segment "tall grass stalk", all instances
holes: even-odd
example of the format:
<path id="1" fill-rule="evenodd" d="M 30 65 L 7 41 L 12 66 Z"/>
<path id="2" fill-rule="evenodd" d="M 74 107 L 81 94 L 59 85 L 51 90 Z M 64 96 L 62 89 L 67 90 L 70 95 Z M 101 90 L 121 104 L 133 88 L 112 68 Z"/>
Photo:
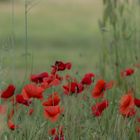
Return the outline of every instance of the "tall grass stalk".
<path id="1" fill-rule="evenodd" d="M 14 12 L 15 8 L 15 1 L 13 0 L 11 0 L 12 6 L 12 16 L 11 14 L 12 20 L 11 19 L 12 23 L 12 45 L 14 48 L 15 44 L 15 18 L 14 20 L 15 16 L 15 10 Z"/>
<path id="2" fill-rule="evenodd" d="M 131 63 L 135 61 L 134 54 L 137 56 L 136 51 L 138 47 L 136 47 L 137 45 L 136 40 L 133 42 L 136 32 L 133 30 L 136 30 L 137 26 L 135 26 L 134 22 L 135 20 L 133 14 L 135 14 L 135 10 L 133 10 L 132 5 L 133 4 L 126 0 L 116 1 L 118 0 L 103 0 L 104 9 L 103 13 L 103 17 L 101 21 L 100 22 L 100 27 L 103 32 L 105 32 L 101 35 L 103 35 L 105 39 L 103 40 L 104 44 L 109 44 L 107 45 L 103 45 L 101 51 L 102 57 L 102 61 L 104 61 L 104 69 L 107 69 L 107 71 L 112 71 L 113 76 L 114 74 L 117 76 L 115 76 L 118 81 L 120 81 L 120 70 L 125 68 L 126 66 L 131 65 Z M 133 7 L 137 7 L 136 5 Z"/>
<path id="3" fill-rule="evenodd" d="M 28 17 L 29 13 L 34 6 L 38 4 L 39 1 L 25 0 L 24 3 L 24 17 L 25 31 L 25 71 L 24 82 L 26 78 L 27 80 L 28 72 L 28 68 L 30 67 L 29 63 L 29 59 L 27 58 L 30 58 L 31 55 L 31 70 L 30 70 L 32 74 L 33 68 L 33 54 L 30 54 L 29 49 L 29 45 L 28 41 L 29 43 L 28 38 L 29 38 L 28 35 Z"/>
<path id="4" fill-rule="evenodd" d="M 24 9 L 25 7 L 24 12 L 25 16 L 24 14 L 25 18 L 24 16 L 25 26 L 25 77 L 24 82 L 27 77 L 28 67 L 28 0 L 25 0 L 25 2 Z"/>
<path id="5" fill-rule="evenodd" d="M 11 37 L 11 44 L 12 50 L 10 51 L 14 52 L 12 54 L 13 59 L 14 58 L 14 54 L 13 56 L 15 49 L 16 42 L 15 31 L 15 0 L 11 0 L 11 26 L 12 24 L 11 29 L 11 34 L 12 32 Z M 15 64 L 12 64 L 13 76 L 13 80 L 16 75 L 15 72 L 16 69 Z M 14 62 L 15 61 L 11 62 L 14 63 Z"/>

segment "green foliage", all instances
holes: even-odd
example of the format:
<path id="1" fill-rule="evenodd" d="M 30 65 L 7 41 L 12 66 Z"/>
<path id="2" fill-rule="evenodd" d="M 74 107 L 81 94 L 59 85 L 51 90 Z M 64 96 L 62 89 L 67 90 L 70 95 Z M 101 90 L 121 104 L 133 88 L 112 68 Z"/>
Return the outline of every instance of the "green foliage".
<path id="1" fill-rule="evenodd" d="M 116 71 L 116 78 L 118 78 L 119 71 L 124 68 L 133 63 L 139 62 L 138 61 L 139 57 L 137 53 L 139 50 L 137 46 L 137 41 L 135 41 L 138 36 L 139 36 L 138 28 L 139 27 L 135 24 L 140 22 L 140 19 L 137 13 L 138 10 L 139 12 L 139 7 L 136 0 L 135 0 L 131 3 L 130 1 L 126 0 L 119 1 L 115 0 L 105 0 L 103 1 L 104 7 L 103 16 L 99 23 L 101 31 L 102 31 L 104 40 L 103 41 L 105 45 L 103 46 L 102 44 L 102 51 L 101 49 L 102 56 L 101 60 L 105 62 L 103 63 L 104 67 L 104 71 L 109 67 L 111 66 L 111 70 Z M 121 62 L 125 60 L 125 64 Z M 136 34 L 137 31 L 137 36 Z"/>
<path id="2" fill-rule="evenodd" d="M 33 55 L 28 56 L 29 63 L 28 66 L 28 76 L 32 73 L 32 69 L 36 72 L 48 71 L 48 69 L 55 60 L 70 60 L 74 65 L 71 74 L 75 76 L 74 72 L 78 73 L 78 80 L 80 81 L 83 72 L 92 71 L 99 77 L 105 78 L 105 80 L 120 80 L 120 70 L 126 67 L 132 66 L 139 61 L 138 51 L 139 53 L 139 34 L 140 36 L 139 27 L 139 8 L 136 2 L 132 4 L 127 1 L 111 0 L 103 0 L 104 8 L 102 20 L 99 22 L 103 37 L 103 42 L 101 39 L 96 23 L 100 15 L 96 14 L 101 12 L 101 3 L 95 4 L 84 4 L 73 6 L 73 4 L 59 4 L 51 2 L 46 3 L 40 7 L 30 12 L 32 5 L 28 10 L 28 31 L 29 50 Z M 129 79 L 126 78 L 121 84 L 117 86 L 107 93 L 110 104 L 109 108 L 104 113 L 102 117 L 96 118 L 91 115 L 91 105 L 97 102 L 91 98 L 91 89 L 86 89 L 84 93 L 78 96 L 72 96 L 68 97 L 63 95 L 62 89 L 54 88 L 48 89 L 46 95 L 56 90 L 60 93 L 62 100 L 61 104 L 65 107 L 64 112 L 59 121 L 55 124 L 50 123 L 49 121 L 44 119 L 40 101 L 35 100 L 33 105 L 35 109 L 35 114 L 32 116 L 27 116 L 28 108 L 21 106 L 21 111 L 15 114 L 15 122 L 21 127 L 13 132 L 7 128 L 7 123 L 3 128 L 4 132 L 0 134 L 0 139 L 5 140 L 48 140 L 52 139 L 48 135 L 48 129 L 60 125 L 64 125 L 65 140 L 125 140 L 127 139 L 138 140 L 139 136 L 135 132 L 134 119 L 125 119 L 120 115 L 118 113 L 118 105 L 121 95 L 131 87 L 135 89 L 137 96 L 140 90 L 139 83 L 139 79 L 140 75 L 138 71 L 135 76 Z M 2 72 L 0 71 L 0 76 L 3 84 L 7 83 L 8 78 L 18 85 L 17 88 L 19 94 L 22 88 L 20 84 L 24 84 L 18 79 L 23 79 L 23 74 L 25 73 L 24 54 L 24 41 L 25 35 L 24 26 L 24 16 L 23 11 L 25 10 L 21 4 L 16 5 L 14 20 L 15 44 L 16 45 L 12 46 L 12 41 L 7 39 L 7 35 L 11 34 L 11 23 L 9 15 L 10 11 L 8 12 L 3 9 L 0 13 L 2 19 L 0 24 L 1 30 L 0 36 L 2 40 L 6 40 L 5 43 L 0 44 L 0 67 L 4 68 Z M 98 54 L 99 49 L 101 49 L 100 60 Z M 87 95 L 87 101 L 81 100 Z M 8 68 L 7 72 L 4 71 L 5 68 Z M 100 67 L 101 73 L 99 70 Z"/>
<path id="3" fill-rule="evenodd" d="M 10 2 L 10 0 L 0 0 L 0 2 Z"/>

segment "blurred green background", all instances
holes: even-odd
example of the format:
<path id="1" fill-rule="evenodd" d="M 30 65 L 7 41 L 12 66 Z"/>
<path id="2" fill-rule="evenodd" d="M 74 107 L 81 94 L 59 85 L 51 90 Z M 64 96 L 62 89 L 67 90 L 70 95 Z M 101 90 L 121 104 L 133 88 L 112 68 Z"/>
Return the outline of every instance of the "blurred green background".
<path id="1" fill-rule="evenodd" d="M 102 0 L 36 0 L 38 1 L 33 1 L 27 6 L 32 7 L 28 14 L 28 47 L 29 51 L 28 60 L 28 72 L 33 71 L 33 73 L 38 72 L 46 71 L 50 69 L 50 65 L 57 60 L 71 61 L 74 66 L 74 71 L 78 70 L 91 71 L 95 71 L 98 60 L 99 53 L 99 49 L 102 43 L 102 37 L 98 25 L 98 20 L 101 18 L 103 9 L 102 4 Z M 25 57 L 24 55 L 25 51 L 24 42 L 25 38 L 24 9 L 24 1 L 16 1 L 14 7 L 14 27 L 12 21 L 12 0 L 7 2 L 0 2 L 0 20 L 1 18 L 0 27 L 0 59 L 1 71 L 3 69 L 8 77 L 15 75 L 19 78 L 23 78 L 25 71 Z M 12 46 L 12 34 L 13 30 L 15 35 L 15 42 Z"/>

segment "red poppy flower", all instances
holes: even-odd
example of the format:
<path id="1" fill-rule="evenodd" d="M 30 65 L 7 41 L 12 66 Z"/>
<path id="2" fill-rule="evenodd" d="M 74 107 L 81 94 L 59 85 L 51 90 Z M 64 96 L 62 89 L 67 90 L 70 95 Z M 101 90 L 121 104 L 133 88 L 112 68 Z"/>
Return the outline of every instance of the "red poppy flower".
<path id="1" fill-rule="evenodd" d="M 46 89 L 51 87 L 52 86 L 56 86 L 60 85 L 61 82 L 63 78 L 61 77 L 57 74 L 53 75 L 52 73 L 51 75 L 44 79 L 41 85 L 42 88 Z"/>
<path id="2" fill-rule="evenodd" d="M 55 106 L 59 104 L 60 100 L 60 98 L 57 92 L 54 92 L 53 94 L 48 97 L 47 101 L 43 102 L 43 106 Z"/>
<path id="3" fill-rule="evenodd" d="M 88 73 L 86 74 L 85 75 L 82 80 L 81 83 L 84 85 L 91 85 L 93 81 L 92 77 L 93 78 L 96 76 L 92 73 Z"/>
<path id="4" fill-rule="evenodd" d="M 61 136 L 64 136 L 63 127 L 64 126 L 59 126 L 58 129 L 57 134 Z"/>
<path id="5" fill-rule="evenodd" d="M 136 98 L 134 100 L 135 105 L 138 107 L 140 107 L 140 99 Z"/>
<path id="6" fill-rule="evenodd" d="M 43 98 L 43 94 L 42 96 L 44 89 L 43 88 L 33 84 L 29 84 L 27 85 L 23 88 L 22 93 L 21 93 L 24 99 L 27 100 L 31 98 L 43 99 L 41 98 Z"/>
<path id="7" fill-rule="evenodd" d="M 35 109 L 31 108 L 28 113 L 30 116 L 33 114 L 34 110 Z"/>
<path id="8" fill-rule="evenodd" d="M 64 138 L 63 127 L 61 126 L 62 127 L 57 128 L 59 129 L 53 128 L 50 130 L 49 131 L 49 135 L 53 136 L 53 140 L 64 140 Z"/>
<path id="9" fill-rule="evenodd" d="M 96 103 L 96 105 L 93 105 L 92 108 L 92 114 L 97 117 L 101 116 L 104 110 L 108 107 L 109 103 L 107 100 L 105 100 L 99 103 Z"/>
<path id="10" fill-rule="evenodd" d="M 65 63 L 65 65 L 66 69 L 70 70 L 72 66 L 73 65 L 69 62 L 67 63 Z"/>
<path id="11" fill-rule="evenodd" d="M 15 125 L 12 121 L 13 120 L 8 120 L 7 124 L 8 124 L 9 129 L 14 130 L 19 127 Z"/>
<path id="12" fill-rule="evenodd" d="M 81 93 L 84 89 L 83 85 L 80 83 L 74 82 L 70 82 L 72 83 L 68 83 L 68 85 L 65 85 L 63 86 L 64 92 L 67 96 L 68 95 L 75 93 Z"/>
<path id="13" fill-rule="evenodd" d="M 61 61 L 57 61 L 56 60 L 55 65 L 52 66 L 53 70 L 52 69 L 52 73 L 56 73 L 56 71 L 64 71 L 66 69 L 70 70 L 71 68 L 71 63 L 67 62 L 69 63 L 65 63 Z"/>
<path id="14" fill-rule="evenodd" d="M 22 104 L 26 106 L 29 106 L 31 103 L 32 102 L 26 99 L 25 100 L 22 94 L 18 94 L 17 96 L 16 94 L 16 102 L 20 104 Z"/>
<path id="15" fill-rule="evenodd" d="M 53 136 L 57 134 L 57 132 L 56 128 L 53 128 L 48 131 L 49 135 Z"/>
<path id="16" fill-rule="evenodd" d="M 57 71 L 62 71 L 66 69 L 65 63 L 64 63 L 61 61 L 56 61 L 54 67 L 55 67 Z"/>
<path id="17" fill-rule="evenodd" d="M 135 115 L 136 113 L 134 100 L 133 96 L 129 93 L 127 94 L 122 96 L 120 101 L 119 110 L 122 115 L 126 117 L 130 117 Z"/>
<path id="18" fill-rule="evenodd" d="M 45 117 L 51 121 L 52 122 L 56 122 L 58 119 L 62 111 L 60 108 L 60 106 L 48 106 L 44 108 L 44 113 Z"/>
<path id="19" fill-rule="evenodd" d="M 103 80 L 98 80 L 93 90 L 92 91 L 92 97 L 96 99 L 102 97 L 103 97 L 105 89 L 106 89 L 106 82 Z"/>
<path id="20" fill-rule="evenodd" d="M 53 75 L 52 73 L 49 77 L 44 80 L 44 82 L 46 82 L 51 86 L 57 86 L 61 83 L 59 82 L 63 80 L 64 79 L 57 74 Z"/>
<path id="21" fill-rule="evenodd" d="M 8 88 L 4 90 L 1 94 L 1 98 L 7 99 L 13 96 L 13 95 L 15 91 L 15 86 L 14 85 L 10 85 L 7 87 Z"/>
<path id="22" fill-rule="evenodd" d="M 19 127 L 13 123 L 12 119 L 14 115 L 14 109 L 12 109 L 9 114 L 8 116 L 8 120 L 7 124 L 9 128 L 9 129 L 14 130 Z"/>
<path id="23" fill-rule="evenodd" d="M 44 78 L 47 78 L 48 77 L 48 73 L 47 72 L 43 72 L 43 73 L 32 75 L 31 76 L 30 80 L 33 82 L 38 83 L 42 83 Z"/>
<path id="24" fill-rule="evenodd" d="M 50 83 L 50 86 L 56 86 L 60 85 L 61 82 L 59 81 L 61 80 L 55 79 Z"/>
<path id="25" fill-rule="evenodd" d="M 128 68 L 126 69 L 122 71 L 121 70 L 121 75 L 122 77 L 131 76 L 133 73 L 134 75 L 135 70 L 134 72 L 134 69 L 130 68 Z"/>

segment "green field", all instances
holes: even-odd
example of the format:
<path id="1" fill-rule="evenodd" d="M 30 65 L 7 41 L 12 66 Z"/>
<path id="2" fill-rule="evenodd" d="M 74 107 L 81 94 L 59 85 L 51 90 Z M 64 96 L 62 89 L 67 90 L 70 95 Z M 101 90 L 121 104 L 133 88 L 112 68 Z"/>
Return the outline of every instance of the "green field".
<path id="1" fill-rule="evenodd" d="M 101 17 L 102 13 L 102 2 L 97 0 L 77 1 L 63 1 L 58 2 L 55 0 L 49 0 L 45 1 L 41 0 L 32 8 L 28 15 L 28 32 L 29 54 L 30 52 L 29 60 L 29 64 L 33 64 L 33 71 L 38 72 L 47 70 L 49 66 L 57 60 L 64 60 L 73 62 L 73 64 L 77 70 L 77 66 L 87 71 L 90 69 L 94 70 L 98 59 L 99 53 L 99 49 L 102 44 L 100 31 L 98 25 L 98 21 Z M 1 19 L 0 26 L 0 40 L 4 45 L 0 47 L 6 49 L 1 49 L 1 55 L 5 58 L 2 61 L 4 68 L 11 70 L 12 66 L 15 67 L 16 75 L 19 77 L 24 73 L 25 69 L 24 55 L 25 51 L 24 42 L 25 38 L 24 11 L 24 2 L 17 2 L 15 6 L 14 28 L 11 20 L 11 14 L 12 6 L 8 3 L 0 3 L 0 15 Z M 11 47 L 11 42 L 10 37 L 14 29 L 15 34 L 15 45 Z M 31 58 L 34 58 L 32 63 Z M 31 68 L 29 65 L 29 71 Z"/>
<path id="2" fill-rule="evenodd" d="M 0 92 L 0 140 L 140 140 L 140 48 L 140 0 L 24 0 L 0 0 Z M 24 2 L 29 2 L 27 6 L 28 11 L 26 17 Z"/>

